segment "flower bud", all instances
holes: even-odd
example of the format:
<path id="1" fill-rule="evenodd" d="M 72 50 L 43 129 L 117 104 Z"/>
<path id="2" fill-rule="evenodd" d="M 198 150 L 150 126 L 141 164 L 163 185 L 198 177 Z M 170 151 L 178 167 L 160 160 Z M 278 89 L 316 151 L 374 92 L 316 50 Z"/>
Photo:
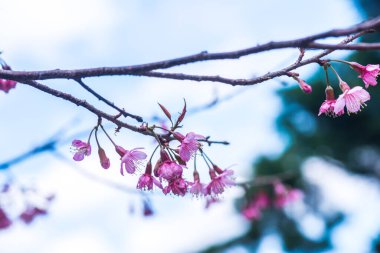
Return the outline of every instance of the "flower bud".
<path id="1" fill-rule="evenodd" d="M 115 148 L 116 152 L 122 157 L 125 155 L 126 151 L 125 149 L 120 146 L 117 146 L 116 144 Z"/>
<path id="2" fill-rule="evenodd" d="M 331 86 L 327 86 L 325 90 L 326 98 L 326 100 L 333 100 L 335 99 L 334 90 Z"/>
<path id="3" fill-rule="evenodd" d="M 304 92 L 307 94 L 310 94 L 312 91 L 312 87 L 303 80 L 299 78 L 295 79 L 298 81 L 300 87 L 303 91 Z"/>
<path id="4" fill-rule="evenodd" d="M 104 169 L 108 169 L 110 166 L 110 161 L 108 157 L 107 157 L 105 152 L 103 148 L 99 147 L 98 153 L 99 155 L 101 165 Z"/>

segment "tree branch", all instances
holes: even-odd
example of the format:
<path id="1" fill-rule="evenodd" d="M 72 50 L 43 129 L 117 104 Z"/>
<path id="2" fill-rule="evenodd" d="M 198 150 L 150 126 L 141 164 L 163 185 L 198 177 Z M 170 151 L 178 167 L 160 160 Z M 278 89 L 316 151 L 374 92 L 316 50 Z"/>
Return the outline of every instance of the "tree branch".
<path id="1" fill-rule="evenodd" d="M 115 104 L 106 99 L 102 96 L 97 93 L 83 82 L 81 79 L 76 79 L 75 81 L 81 85 L 82 87 L 92 94 L 97 98 L 105 103 L 111 107 L 115 109 L 122 115 L 125 117 L 129 117 L 128 116 L 135 119 L 139 122 L 143 122 L 143 118 L 139 116 L 131 114 L 127 112 L 123 109 L 121 109 L 118 107 L 114 105 Z"/>
<path id="2" fill-rule="evenodd" d="M 288 72 L 303 66 L 313 63 L 320 63 L 321 58 L 331 53 L 337 49 L 328 49 L 315 56 L 305 60 L 301 61 L 297 61 L 293 64 L 278 71 L 268 73 L 264 75 L 251 79 L 234 79 L 218 76 L 196 75 L 192 75 L 180 73 L 174 73 L 158 72 L 154 71 L 132 74 L 130 75 L 161 78 L 181 80 L 190 80 L 200 82 L 206 81 L 217 82 L 228 84 L 235 86 L 237 85 L 244 86 L 257 84 L 280 76 L 288 75 Z M 346 46 L 345 44 L 349 43 L 367 33 L 369 31 L 364 31 L 350 36 L 335 46 L 338 48 L 342 46 Z"/>
<path id="3" fill-rule="evenodd" d="M 58 69 L 54 70 L 38 71 L 22 71 L 0 70 L 0 78 L 14 80 L 19 82 L 27 80 L 65 79 L 77 79 L 91 77 L 121 75 L 133 75 L 159 69 L 165 69 L 185 64 L 203 61 L 233 59 L 237 59 L 241 57 L 266 51 L 277 49 L 290 48 L 296 48 L 313 49 L 320 48 L 355 50 L 367 50 L 364 44 L 360 44 L 357 48 L 344 46 L 334 47 L 334 45 L 327 45 L 313 42 L 316 40 L 332 37 L 340 37 L 358 33 L 366 33 L 376 31 L 380 26 L 380 16 L 371 20 L 343 29 L 335 29 L 325 32 L 297 39 L 284 41 L 270 42 L 252 47 L 235 51 L 215 53 L 209 53 L 206 51 L 196 54 L 162 61 L 137 65 L 116 67 L 106 67 L 70 70 L 62 70 Z M 373 47 L 378 48 L 376 43 Z"/>

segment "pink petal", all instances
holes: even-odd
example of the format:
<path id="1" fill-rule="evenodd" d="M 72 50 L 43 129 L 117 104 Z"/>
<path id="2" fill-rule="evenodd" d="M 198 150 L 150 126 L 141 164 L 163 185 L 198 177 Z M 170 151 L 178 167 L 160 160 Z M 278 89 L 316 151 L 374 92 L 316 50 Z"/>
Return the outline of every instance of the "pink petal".
<path id="1" fill-rule="evenodd" d="M 345 102 L 344 96 L 346 92 L 342 94 L 338 97 L 338 98 L 335 104 L 334 109 L 334 113 L 337 114 L 343 110 L 344 110 Z"/>
<path id="2" fill-rule="evenodd" d="M 73 159 L 76 161 L 82 161 L 84 158 L 84 153 L 82 152 L 78 152 L 74 154 Z"/>
<path id="3" fill-rule="evenodd" d="M 361 103 L 351 94 L 347 94 L 347 96 L 345 98 L 346 106 L 348 111 L 351 112 L 355 113 L 360 110 Z"/>

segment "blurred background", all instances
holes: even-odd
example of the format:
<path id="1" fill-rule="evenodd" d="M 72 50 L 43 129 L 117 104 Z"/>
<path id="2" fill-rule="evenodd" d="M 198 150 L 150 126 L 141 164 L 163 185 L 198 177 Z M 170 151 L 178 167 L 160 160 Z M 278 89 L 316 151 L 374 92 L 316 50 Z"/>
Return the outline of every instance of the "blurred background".
<path id="1" fill-rule="evenodd" d="M 324 96 L 325 79 L 323 71 L 315 64 L 296 70 L 313 88 L 313 94 L 305 95 L 291 79 L 283 77 L 250 87 L 232 87 L 222 84 L 129 77 L 86 78 L 86 84 L 127 111 L 153 121 L 161 113 L 156 102 L 164 104 L 172 112 L 180 111 L 185 97 L 189 108 L 196 108 L 217 99 L 223 99 L 216 106 L 189 114 L 184 123 L 184 132 L 192 131 L 232 143 L 228 146 L 211 146 L 205 150 L 223 168 L 233 165 L 239 183 L 265 175 L 285 175 L 282 182 L 288 187 L 302 190 L 304 197 L 282 208 L 266 208 L 259 219 L 247 220 L 240 213 L 247 200 L 271 187 L 271 184 L 248 187 L 245 191 L 238 187 L 229 189 L 220 201 L 206 210 L 204 200 L 188 197 L 180 198 L 154 193 L 141 194 L 134 190 L 138 177 L 129 175 L 122 178 L 119 173 L 119 159 L 103 135 L 101 141 L 111 159 L 111 168 L 103 171 L 94 155 L 79 163 L 73 163 L 69 145 L 74 138 L 84 139 L 97 120 L 92 114 L 69 103 L 20 84 L 8 94 L 0 93 L 0 164 L 12 164 L 1 167 L 2 182 L 37 190 L 38 194 L 56 196 L 49 206 L 48 215 L 41 215 L 27 225 L 8 214 L 16 222 L 0 232 L 0 252 L 14 253 L 35 252 L 213 252 L 380 252 L 380 162 L 378 109 L 380 105 L 377 87 L 370 87 L 371 100 L 363 111 L 356 115 L 331 118 L 317 115 Z M 214 52 L 235 50 L 274 40 L 287 40 L 336 28 L 344 28 L 380 14 L 380 2 L 375 0 L 267 1 L 161 1 L 51 0 L 14 0 L 1 3 L 0 10 L 2 58 L 15 70 L 39 70 L 131 65 L 173 58 L 204 51 Z M 263 53 L 232 61 L 205 62 L 174 68 L 177 72 L 228 76 L 232 78 L 249 78 L 287 66 L 298 58 L 298 49 L 287 49 Z M 155 148 L 150 138 L 123 130 L 113 138 L 125 148 L 146 147 L 148 153 Z M 54 88 L 75 94 L 103 109 L 109 110 L 74 82 L 65 80 L 51 80 L 43 82 Z M 328 58 L 353 60 L 363 65 L 380 63 L 380 51 L 362 52 L 338 51 Z M 353 85 L 362 85 L 355 72 L 338 63 L 336 68 L 346 82 Z M 11 160 L 52 140 L 55 148 L 30 156 L 20 162 Z M 365 42 L 379 41 L 379 34 L 362 37 Z M 2 205 L 16 201 L 20 196 L 15 193 L 11 199 L 1 199 Z M 149 218 L 143 215 L 148 200 L 153 213 Z M 307 51 L 306 58 L 319 52 Z M 108 125 L 109 132 L 113 134 L 113 125 Z M 332 43 L 341 39 L 327 39 Z"/>

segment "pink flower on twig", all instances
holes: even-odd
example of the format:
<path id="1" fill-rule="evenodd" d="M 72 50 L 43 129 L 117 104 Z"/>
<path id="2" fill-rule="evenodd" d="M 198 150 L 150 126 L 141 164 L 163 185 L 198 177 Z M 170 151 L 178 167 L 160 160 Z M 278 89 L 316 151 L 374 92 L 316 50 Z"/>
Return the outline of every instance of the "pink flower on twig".
<path id="1" fill-rule="evenodd" d="M 144 174 L 140 176 L 139 181 L 138 179 L 137 189 L 141 189 L 141 190 L 145 189 L 146 190 L 152 190 L 153 188 L 153 184 L 154 184 L 161 189 L 162 189 L 162 186 L 160 182 L 150 174 L 152 174 L 152 166 L 150 162 L 147 163 L 146 169 Z"/>
<path id="2" fill-rule="evenodd" d="M 161 180 L 163 178 L 169 181 L 170 180 L 174 178 L 177 178 L 182 176 L 182 172 L 183 172 L 182 166 L 178 164 L 173 161 L 168 160 L 161 164 L 157 171 L 157 175 L 160 179 Z"/>
<path id="3" fill-rule="evenodd" d="M 206 193 L 209 195 L 217 195 L 223 193 L 225 188 L 231 186 L 235 185 L 235 182 L 233 176 L 234 172 L 231 170 L 224 170 L 221 174 L 217 175 L 216 174 L 215 170 L 211 169 L 209 172 L 211 178 L 211 182 L 206 186 Z"/>
<path id="4" fill-rule="evenodd" d="M 280 181 L 276 181 L 274 184 L 275 199 L 274 202 L 275 207 L 280 208 L 284 207 L 287 204 L 291 202 L 299 200 L 303 195 L 301 191 L 298 189 L 290 189 L 286 188 L 284 184 L 283 185 Z"/>
<path id="5" fill-rule="evenodd" d="M 123 147 L 117 146 L 116 149 L 119 154 L 124 154 L 121 158 L 121 165 L 120 172 L 124 177 L 124 168 L 127 172 L 127 173 L 131 174 L 135 173 L 136 169 L 141 165 L 143 160 L 146 159 L 147 155 L 142 151 L 139 150 L 143 148 L 136 148 L 129 151 L 122 148 Z"/>
<path id="6" fill-rule="evenodd" d="M 201 145 L 202 144 L 198 142 L 198 140 L 205 139 L 205 137 L 201 135 L 191 132 L 187 134 L 184 136 L 178 132 L 174 132 L 174 137 L 181 142 L 179 149 L 179 154 L 181 159 L 186 162 L 190 160 L 191 158 L 197 151 Z"/>
<path id="7" fill-rule="evenodd" d="M 190 184 L 191 186 L 189 190 L 190 193 L 197 197 L 200 196 L 206 195 L 207 193 L 205 185 L 202 182 L 201 184 L 199 174 L 196 169 L 193 174 L 194 176 L 194 182 L 189 182 L 189 186 Z"/>
<path id="8" fill-rule="evenodd" d="M 338 98 L 335 104 L 334 111 L 334 113 L 338 115 L 344 109 L 345 105 L 348 113 L 357 113 L 362 108 L 366 101 L 370 100 L 370 94 L 360 86 L 357 86 L 351 89 L 350 88 L 346 83 L 342 81 L 340 84 L 341 88 L 343 92 Z"/>
<path id="9" fill-rule="evenodd" d="M 187 183 L 183 178 L 179 177 L 172 179 L 169 182 L 168 186 L 166 186 L 163 190 L 163 192 L 165 195 L 171 192 L 176 195 L 180 196 L 184 196 L 186 194 L 187 190 Z"/>
<path id="10" fill-rule="evenodd" d="M 264 209 L 269 207 L 270 201 L 268 196 L 267 193 L 263 192 L 259 192 L 254 198 L 242 211 L 242 215 L 247 219 L 252 220 L 256 220 L 260 219 L 263 208 Z"/>
<path id="11" fill-rule="evenodd" d="M 324 114 L 328 116 L 339 116 L 343 114 L 344 114 L 344 110 L 339 111 L 336 115 L 334 112 L 335 104 L 336 104 L 336 100 L 334 95 L 334 91 L 332 87 L 330 86 L 328 86 L 325 90 L 326 95 L 326 99 L 322 104 L 320 108 L 318 116 L 319 116 L 322 114 Z"/>
<path id="12" fill-rule="evenodd" d="M 365 84 L 366 89 L 367 88 L 370 86 L 368 85 L 375 86 L 377 85 L 377 81 L 376 79 L 379 74 L 380 70 L 379 64 L 374 65 L 370 64 L 369 64 L 366 66 L 364 66 L 358 63 L 354 62 L 351 62 L 349 63 L 352 68 L 359 73 L 359 76 L 358 77 L 362 79 Z"/>
<path id="13" fill-rule="evenodd" d="M 89 156 L 91 153 L 91 147 L 90 143 L 87 143 L 80 140 L 73 140 L 72 145 L 74 148 L 75 153 L 73 157 L 74 160 L 77 161 L 82 161 L 84 158 L 84 156 Z"/>

